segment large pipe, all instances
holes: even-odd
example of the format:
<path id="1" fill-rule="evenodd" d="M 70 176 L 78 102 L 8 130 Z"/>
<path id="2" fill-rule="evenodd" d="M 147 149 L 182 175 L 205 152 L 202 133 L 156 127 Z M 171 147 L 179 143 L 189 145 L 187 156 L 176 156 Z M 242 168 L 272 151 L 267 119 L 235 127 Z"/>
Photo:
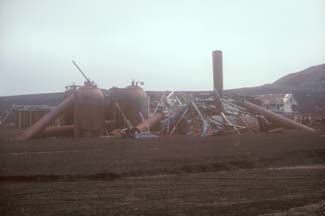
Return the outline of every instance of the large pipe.
<path id="1" fill-rule="evenodd" d="M 164 113 L 160 112 L 157 112 L 149 118 L 137 125 L 136 128 L 141 132 L 146 131 L 148 127 L 150 128 L 152 127 L 159 122 L 160 122 L 160 120 L 164 117 Z"/>
<path id="2" fill-rule="evenodd" d="M 42 117 L 42 118 L 29 128 L 24 131 L 23 133 L 18 135 L 15 140 L 18 141 L 23 141 L 28 140 L 32 138 L 42 131 L 45 128 L 50 125 L 52 121 L 53 121 L 63 113 L 67 108 L 73 104 L 75 98 L 75 94 L 72 94 L 66 98 L 56 107 L 48 113 Z"/>
<path id="3" fill-rule="evenodd" d="M 59 127 L 53 126 L 54 127 L 49 127 L 45 129 L 39 134 L 41 136 L 39 137 L 44 137 L 61 136 L 72 136 L 73 134 L 74 128 L 75 130 L 75 125 L 64 125 L 62 126 L 57 126 Z"/>
<path id="4" fill-rule="evenodd" d="M 298 129 L 302 129 L 313 132 L 315 129 L 309 127 L 287 118 L 279 114 L 272 112 L 261 107 L 245 100 L 243 104 L 246 108 L 252 111 L 265 116 L 266 117 L 271 121 L 281 124 L 283 126 L 290 128 Z"/>
<path id="5" fill-rule="evenodd" d="M 219 115 L 221 112 L 224 112 L 224 108 L 223 104 L 221 100 L 221 98 L 219 94 L 218 90 L 214 89 L 216 90 L 214 90 L 215 106 Z"/>
<path id="6" fill-rule="evenodd" d="M 188 104 L 184 106 L 180 106 L 176 108 L 175 113 L 174 115 L 170 117 L 170 123 L 169 128 L 172 129 L 168 132 L 172 133 L 170 132 L 180 123 L 179 121 L 184 118 L 183 114 L 187 112 L 189 108 L 189 104 Z"/>
<path id="7" fill-rule="evenodd" d="M 222 51 L 218 50 L 214 51 L 213 50 L 212 56 L 213 54 L 213 74 L 214 90 L 217 90 L 220 96 L 222 97 L 223 95 L 223 66 Z"/>
<path id="8" fill-rule="evenodd" d="M 187 113 L 189 109 L 189 106 L 188 105 L 183 108 L 185 109 L 182 109 L 177 113 L 175 117 L 176 121 L 173 127 L 171 127 L 172 129 L 170 133 L 171 134 L 173 134 L 175 130 L 176 130 L 178 126 L 182 121 Z"/>

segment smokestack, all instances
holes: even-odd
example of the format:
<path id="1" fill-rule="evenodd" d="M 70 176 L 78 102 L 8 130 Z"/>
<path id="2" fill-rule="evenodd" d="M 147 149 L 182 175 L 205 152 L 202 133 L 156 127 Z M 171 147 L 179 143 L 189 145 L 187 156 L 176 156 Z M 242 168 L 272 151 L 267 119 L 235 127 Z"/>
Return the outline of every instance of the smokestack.
<path id="1" fill-rule="evenodd" d="M 214 51 L 213 52 L 213 75 L 214 87 L 214 91 L 216 88 L 218 92 L 221 97 L 223 96 L 223 70 L 222 55 L 222 51 L 218 50 Z"/>

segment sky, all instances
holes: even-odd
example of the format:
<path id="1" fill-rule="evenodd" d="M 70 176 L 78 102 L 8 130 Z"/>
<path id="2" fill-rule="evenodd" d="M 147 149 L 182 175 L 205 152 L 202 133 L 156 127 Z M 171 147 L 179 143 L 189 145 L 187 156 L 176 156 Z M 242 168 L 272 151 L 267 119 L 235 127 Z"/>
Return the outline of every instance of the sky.
<path id="1" fill-rule="evenodd" d="M 64 91 L 65 87 L 73 83 L 82 84 L 84 79 L 71 62 L 75 60 L 85 73 L 102 88 L 125 87 L 130 84 L 133 78 L 137 81 L 143 81 L 145 90 L 213 90 L 212 72 L 212 50 L 223 50 L 224 88 L 228 89 L 255 86 L 273 82 L 284 75 L 302 70 L 311 66 L 325 63 L 325 0 L 118 0 L 0 0 L 0 96 Z"/>

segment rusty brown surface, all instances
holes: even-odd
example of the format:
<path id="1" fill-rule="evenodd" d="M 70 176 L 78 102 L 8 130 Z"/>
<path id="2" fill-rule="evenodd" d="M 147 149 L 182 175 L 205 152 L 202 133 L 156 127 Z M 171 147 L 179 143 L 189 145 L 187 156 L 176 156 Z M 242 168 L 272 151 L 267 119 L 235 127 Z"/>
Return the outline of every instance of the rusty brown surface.
<path id="1" fill-rule="evenodd" d="M 76 128 L 82 137 L 84 131 L 88 131 L 97 132 L 102 130 L 104 126 L 105 116 L 104 96 L 101 90 L 92 86 L 84 86 L 79 88 L 76 93 L 76 99 L 74 104 L 74 108 L 75 122 Z"/>
<path id="2" fill-rule="evenodd" d="M 22 134 L 18 135 L 15 139 L 17 141 L 21 141 L 28 140 L 32 138 L 39 133 L 45 128 L 50 125 L 52 121 L 53 121 L 63 113 L 68 107 L 72 106 L 73 103 L 75 99 L 75 96 L 76 95 L 72 94 L 65 99 L 54 109 L 41 118 L 41 119 L 29 128 L 25 130 Z"/>
<path id="3" fill-rule="evenodd" d="M 73 135 L 73 131 L 75 127 L 75 125 L 66 125 L 57 127 L 55 126 L 44 129 L 40 135 L 42 137 L 60 136 L 71 136 Z"/>
<path id="4" fill-rule="evenodd" d="M 164 117 L 164 113 L 160 112 L 158 112 L 156 113 L 152 116 L 144 121 L 137 125 L 136 128 L 141 132 L 146 131 L 149 126 L 149 129 L 154 126 L 154 125 L 159 123 L 162 118 Z"/>
<path id="5" fill-rule="evenodd" d="M 245 100 L 243 105 L 248 109 L 259 114 L 263 115 L 267 118 L 274 122 L 278 123 L 286 127 L 291 128 L 297 129 L 301 129 L 313 132 L 316 130 L 305 125 L 299 123 L 293 120 L 287 118 L 283 116 L 267 110 L 259 106 Z"/>
<path id="6" fill-rule="evenodd" d="M 106 98 L 106 120 L 114 120 L 116 128 L 122 128 L 127 127 L 120 112 L 116 109 L 116 102 L 118 103 L 122 111 L 125 115 L 127 119 L 131 122 L 132 125 L 136 125 L 142 122 L 140 113 L 147 119 L 148 107 L 147 95 L 141 87 L 137 86 L 130 86 L 125 88 L 113 88 L 109 89 Z"/>

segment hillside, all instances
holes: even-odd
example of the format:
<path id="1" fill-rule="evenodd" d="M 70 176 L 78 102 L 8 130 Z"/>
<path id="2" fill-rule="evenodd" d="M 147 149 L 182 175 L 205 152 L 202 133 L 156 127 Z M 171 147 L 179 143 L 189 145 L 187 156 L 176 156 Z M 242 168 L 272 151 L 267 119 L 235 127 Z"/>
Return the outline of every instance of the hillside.
<path id="1" fill-rule="evenodd" d="M 227 95 L 237 94 L 246 95 L 256 95 L 270 93 L 275 93 L 298 92 L 325 92 L 325 64 L 321 64 L 316 66 L 310 67 L 302 71 L 294 73 L 289 74 L 277 80 L 271 84 L 267 84 L 255 87 L 241 88 L 236 89 L 226 90 Z"/>
<path id="2" fill-rule="evenodd" d="M 229 96 L 238 95 L 252 96 L 257 95 L 275 93 L 293 93 L 295 96 L 299 104 L 298 108 L 300 112 L 305 113 L 311 113 L 315 116 L 322 117 L 320 116 L 325 116 L 325 64 L 321 64 L 316 66 L 310 67 L 302 71 L 294 73 L 289 74 L 279 79 L 271 84 L 248 88 L 243 88 L 228 90 L 225 91 L 225 94 Z"/>
<path id="3" fill-rule="evenodd" d="M 283 87 L 295 89 L 300 89 L 314 91 L 325 91 L 325 64 L 321 64 L 323 65 L 319 65 L 308 68 L 300 72 L 290 74 L 283 77 L 279 79 L 273 83 L 273 86 L 278 87 Z"/>

